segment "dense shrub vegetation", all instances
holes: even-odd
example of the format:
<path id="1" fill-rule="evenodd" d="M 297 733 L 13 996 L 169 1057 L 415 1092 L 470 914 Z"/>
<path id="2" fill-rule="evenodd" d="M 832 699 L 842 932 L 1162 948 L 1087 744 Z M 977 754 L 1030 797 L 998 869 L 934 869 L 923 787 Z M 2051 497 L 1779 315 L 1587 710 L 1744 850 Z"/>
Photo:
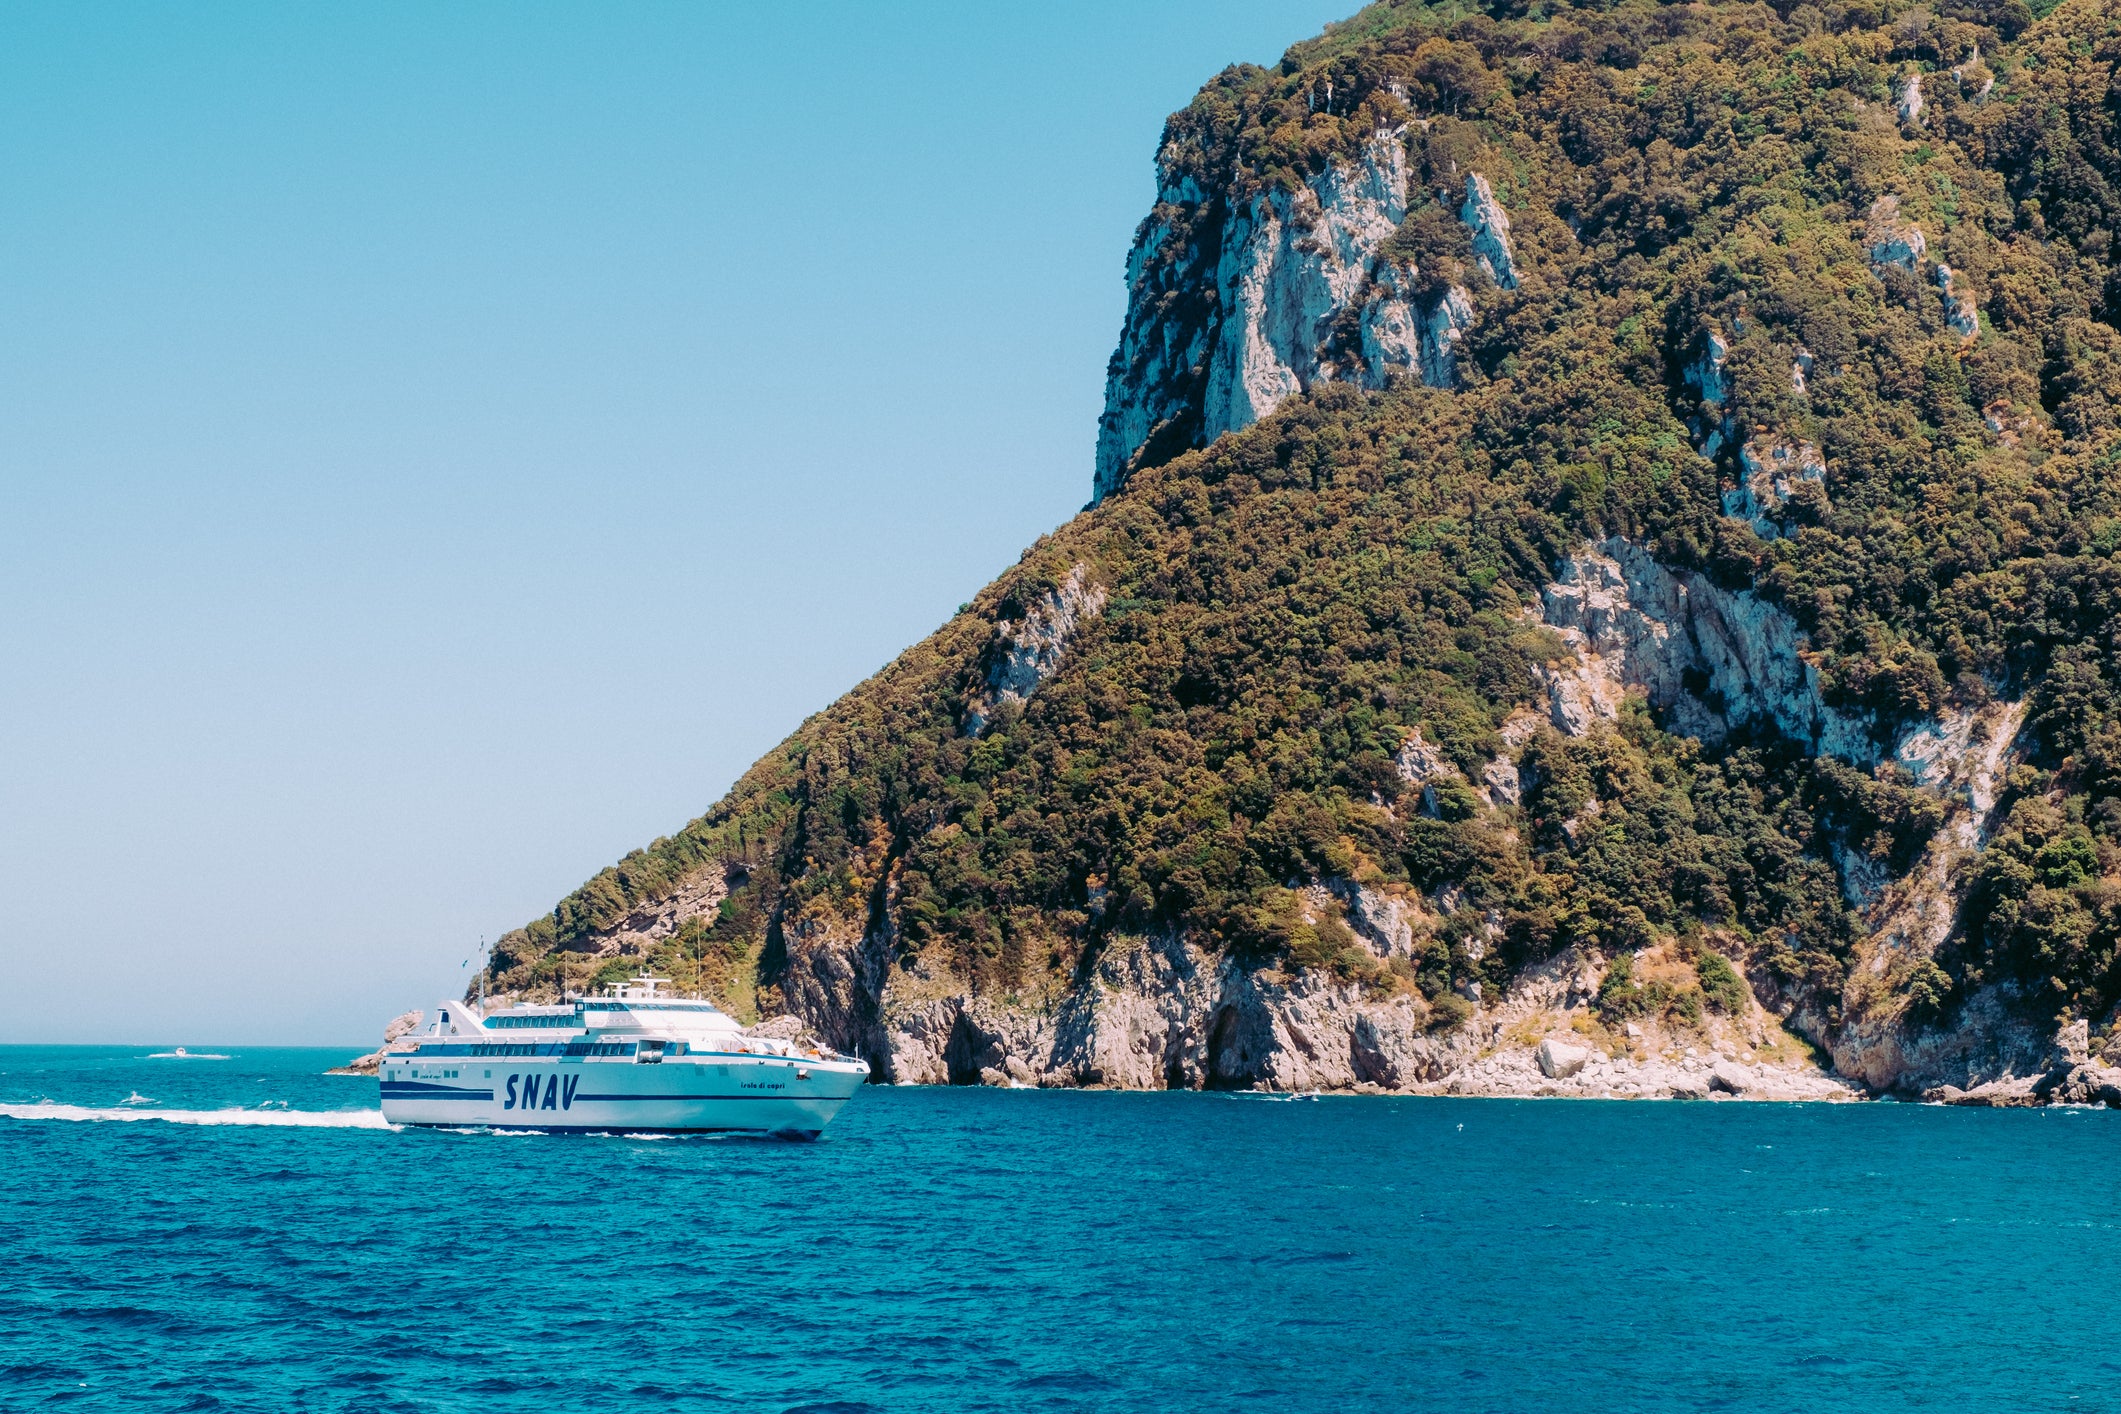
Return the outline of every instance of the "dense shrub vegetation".
<path id="1" fill-rule="evenodd" d="M 1475 773 L 1555 643 L 1523 615 L 1561 557 L 1588 537 L 1622 532 L 1729 587 L 1755 586 L 1806 627 L 1832 699 L 1893 725 L 1999 694 L 2029 698 L 2028 754 L 1969 903 L 1965 941 L 1907 983 L 1915 1004 L 1939 1012 L 1972 984 L 2012 977 L 2049 1004 L 2102 1012 L 2116 1000 L 2121 832 L 2121 287 L 2116 5 L 2073 0 L 2037 21 L 2023 3 L 1623 4 L 1381 4 L 1291 52 L 1278 68 L 1232 67 L 1172 121 L 1170 141 L 1246 189 L 1289 183 L 1405 122 L 1423 196 L 1396 241 L 1438 279 L 1463 278 L 1470 252 L 1452 213 L 1467 169 L 1486 172 L 1509 209 L 1524 282 L 1512 293 L 1479 284 L 1460 390 L 1317 388 L 1259 426 L 1138 472 L 1125 490 L 1045 539 L 947 626 L 801 728 L 702 818 L 599 875 L 496 951 L 504 986 L 579 981 L 599 963 L 570 949 L 703 868 L 741 865 L 720 916 L 664 945 L 660 965 L 707 968 L 723 989 L 771 988 L 798 924 L 887 932 L 894 952 L 986 991 L 1035 994 L 1119 934 L 1178 927 L 1259 967 L 1328 968 L 1435 997 L 1445 1021 L 1528 960 L 1580 943 L 1618 957 L 1598 1004 L 1609 1017 L 1740 1004 L 1730 963 L 1696 943 L 1698 986 L 1636 985 L 1625 958 L 1660 939 L 1717 935 L 1793 985 L 1833 995 L 1863 924 L 1845 899 L 1835 847 L 1905 868 L 1939 823 L 1935 796 L 1767 738 L 1738 738 L 1712 751 L 1664 732 L 1644 708 L 1583 740 L 1542 732 L 1526 749 L 1522 806 L 1497 813 L 1448 788 L 1426 815 L 1405 798 L 1392 758 L 1409 727 Z M 1081 563 L 1110 596 L 1053 680 L 974 739 L 960 729 L 994 631 Z M 1291 890 L 1329 878 L 1465 891 L 1474 906 L 1430 937 L 1409 973 L 1378 969 L 1336 920 L 1305 919 Z M 1757 429 L 1817 445 L 1829 471 L 1772 541 L 1720 513 L 1737 445 Z M 1930 281 L 1866 259 L 1868 213 L 1890 195 L 1980 307 L 1979 335 L 1962 343 Z M 1729 340 L 1733 437 L 1714 462 L 1693 451 L 1699 399 L 1682 374 L 1711 326 Z M 1894 103 L 1907 73 L 1927 76 L 1921 124 L 1901 124 Z"/>

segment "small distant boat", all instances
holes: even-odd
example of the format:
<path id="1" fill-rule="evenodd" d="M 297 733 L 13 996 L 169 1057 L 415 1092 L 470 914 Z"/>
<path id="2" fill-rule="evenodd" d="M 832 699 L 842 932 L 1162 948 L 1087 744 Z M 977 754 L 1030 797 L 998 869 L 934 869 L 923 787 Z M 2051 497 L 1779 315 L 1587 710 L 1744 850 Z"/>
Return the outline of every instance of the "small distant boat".
<path id="1" fill-rule="evenodd" d="M 223 1060 L 230 1059 L 230 1055 L 217 1053 L 193 1053 L 182 1047 L 176 1047 L 172 1051 L 152 1053 L 146 1058 L 153 1059 L 201 1060 Z"/>
<path id="2" fill-rule="evenodd" d="M 661 990 L 667 979 L 639 976 L 596 997 L 571 997 L 557 1005 L 522 1005 L 485 1015 L 448 1001 L 412 1051 L 385 1055 L 379 1077 L 384 1118 L 395 1125 L 621 1133 L 751 1132 L 813 1139 L 869 1076 L 868 1064 L 857 1058 L 799 1046 L 787 1040 L 745 1035 L 738 1023 L 704 999 L 677 996 Z"/>
<path id="3" fill-rule="evenodd" d="M 159 1103 L 154 1098 L 144 1096 L 136 1091 L 131 1091 L 125 1099 L 119 1102 L 121 1105 L 132 1106 L 153 1105 Z"/>

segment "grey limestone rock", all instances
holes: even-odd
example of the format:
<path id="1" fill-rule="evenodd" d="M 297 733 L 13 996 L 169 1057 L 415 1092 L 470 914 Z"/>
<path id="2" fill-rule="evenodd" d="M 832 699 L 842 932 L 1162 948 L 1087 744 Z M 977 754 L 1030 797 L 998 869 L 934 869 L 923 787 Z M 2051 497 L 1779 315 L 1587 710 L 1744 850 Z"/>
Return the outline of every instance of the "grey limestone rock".
<path id="1" fill-rule="evenodd" d="M 1926 240 L 1919 228 L 1902 217 L 1897 196 L 1888 194 L 1879 198 L 1870 208 L 1868 234 L 1870 263 L 1875 267 L 1897 266 L 1915 274 L 1926 253 Z"/>
<path id="2" fill-rule="evenodd" d="M 962 728 L 964 736 L 979 736 L 1002 704 L 1027 700 L 1055 671 L 1083 623 L 1101 613 L 1107 597 L 1105 589 L 1088 581 L 1086 566 L 1077 563 L 1059 585 L 1030 605 L 1023 619 L 997 625 L 982 689 L 967 706 Z"/>
<path id="3" fill-rule="evenodd" d="M 1816 445 L 1780 437 L 1760 436 L 1750 439 L 1739 449 L 1741 484 L 1722 493 L 1724 514 L 1747 521 L 1762 539 L 1775 539 L 1783 533 L 1783 518 L 1788 504 L 1801 482 L 1824 483 L 1826 464 Z"/>
<path id="4" fill-rule="evenodd" d="M 1498 287 L 1515 290 L 1519 282 L 1510 241 L 1510 222 L 1507 214 L 1495 197 L 1490 182 L 1479 173 L 1469 173 L 1460 218 L 1471 232 L 1475 260 Z"/>
<path id="5" fill-rule="evenodd" d="M 2058 1066 L 2034 1085 L 2030 1093 L 2043 1103 L 2121 1108 L 2121 1070 L 2102 1065 L 2079 1062 Z"/>
<path id="6" fill-rule="evenodd" d="M 1898 95 L 1896 110 L 1901 121 L 1910 124 L 1918 122 L 1925 106 L 1920 74 L 1911 72 L 1904 76 Z"/>
<path id="7" fill-rule="evenodd" d="M 1244 195 L 1218 193 L 1190 166 L 1199 156 L 1180 146 L 1159 153 L 1159 205 L 1140 229 L 1127 266 L 1129 309 L 1108 372 L 1092 499 L 1103 500 L 1123 483 L 1146 446 L 1204 446 L 1273 412 L 1284 400 L 1322 381 L 1347 381 L 1378 390 L 1405 376 L 1439 389 L 1458 386 L 1460 348 L 1476 317 L 1472 296 L 1462 285 L 1437 280 L 1381 251 L 1408 214 L 1409 178 L 1405 128 L 1379 130 L 1351 160 L 1332 163 L 1300 185 Z M 1484 175 L 1470 172 L 1458 216 L 1470 231 L 1474 262 L 1500 290 L 1515 290 L 1521 278 L 1507 214 Z"/>
<path id="8" fill-rule="evenodd" d="M 2074 1066 L 2086 1065 L 2090 1059 L 2089 1036 L 2089 1025 L 2085 1018 L 2076 1018 L 2062 1026 L 2057 1032 L 2055 1039 L 2055 1048 L 2059 1063 Z"/>
<path id="9" fill-rule="evenodd" d="M 1758 1078 L 1754 1073 L 1730 1060 L 1720 1060 L 1710 1070 L 1709 1083 L 1714 1088 L 1735 1095 L 1743 1095 L 1758 1087 Z"/>
<path id="10" fill-rule="evenodd" d="M 1460 769 L 1426 741 L 1418 727 L 1409 731 L 1393 760 L 1401 779 L 1416 791 L 1421 812 L 1432 817 L 1438 813 L 1437 785 L 1465 779 Z"/>
<path id="11" fill-rule="evenodd" d="M 410 1010 L 392 1019 L 384 1028 L 382 1045 L 375 1051 L 356 1058 L 343 1067 L 336 1067 L 325 1073 L 331 1074 L 364 1076 L 377 1074 L 384 1059 L 391 1055 L 409 1053 L 418 1043 L 408 1039 L 419 1027 L 424 1019 L 424 1011 Z"/>
<path id="12" fill-rule="evenodd" d="M 1350 308 L 1373 275 L 1376 251 L 1406 216 L 1408 173 L 1403 129 L 1378 133 L 1352 165 L 1333 164 L 1303 187 L 1262 194 L 1231 216 L 1222 233 L 1221 258 L 1215 273 L 1219 326 L 1209 348 L 1198 441 L 1205 445 L 1223 432 L 1249 426 L 1316 378 L 1335 376 L 1327 351 L 1331 323 L 1340 311 Z M 1110 488 L 1135 449 L 1114 444 L 1100 447 L 1099 486 Z"/>
<path id="13" fill-rule="evenodd" d="M 1939 261 L 1935 269 L 1935 279 L 1938 287 L 1947 325 L 1963 339 L 1974 339 L 1978 334 L 1978 315 L 1974 301 L 1955 290 L 1955 274 L 1949 265 Z"/>
<path id="14" fill-rule="evenodd" d="M 1727 591 L 1698 574 L 1668 571 L 1632 541 L 1614 537 L 1572 555 L 1543 594 L 1543 618 L 1573 652 L 1573 661 L 1543 669 L 1556 727 L 1571 735 L 1583 735 L 1597 719 L 1614 719 L 1626 691 L 1637 688 L 1671 717 L 1672 729 L 1713 743 L 1743 722 L 1762 722 L 1816 751 L 1867 766 L 1879 757 L 1868 722 L 1842 713 L 1824 703 L 1816 669 L 1806 660 L 1807 639 L 1788 614 L 1747 591 Z M 1699 673 L 1722 710 L 1715 711 L 1688 684 Z"/>
<path id="15" fill-rule="evenodd" d="M 1705 456 L 1714 457 L 1732 434 L 1731 418 L 1725 412 L 1732 395 L 1731 379 L 1726 367 L 1730 351 L 1728 343 L 1715 328 L 1703 328 L 1695 355 L 1682 372 L 1683 382 L 1697 392 L 1702 405 L 1700 412 L 1690 422 L 1695 447 Z"/>
<path id="16" fill-rule="evenodd" d="M 644 901 L 618 921 L 606 927 L 587 932 L 569 945 L 569 950 L 604 956 L 638 955 L 658 941 L 675 935 L 691 918 L 713 915 L 732 887 L 732 871 L 725 867 L 710 867 L 680 883 L 672 892 L 658 899 Z M 740 882 L 742 870 L 734 871 Z"/>
<path id="17" fill-rule="evenodd" d="M 1536 1060 L 1541 1073 L 1551 1079 L 1567 1079 L 1581 1072 L 1590 1058 L 1590 1051 L 1584 1047 L 1557 1042 L 1549 1038 L 1541 1041 L 1536 1051 Z"/>

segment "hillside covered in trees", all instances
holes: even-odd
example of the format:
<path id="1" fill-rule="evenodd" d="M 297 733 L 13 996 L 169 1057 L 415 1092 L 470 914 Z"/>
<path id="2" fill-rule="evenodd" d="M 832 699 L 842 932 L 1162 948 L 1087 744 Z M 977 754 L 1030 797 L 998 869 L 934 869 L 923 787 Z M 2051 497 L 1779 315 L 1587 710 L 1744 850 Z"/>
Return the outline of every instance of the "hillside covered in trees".
<path id="1" fill-rule="evenodd" d="M 1159 200 L 1137 237 L 1090 508 L 1037 544 L 958 616 L 799 729 L 696 821 L 620 861 L 495 947 L 489 986 L 546 995 L 649 967 L 705 987 L 743 1018 L 790 1012 L 893 1078 L 1139 1085 L 1433 1085 L 1569 1079 L 1535 1043 L 1560 1037 L 1604 1067 L 1697 1037 L 1750 1057 L 1813 1055 L 1874 1090 L 2007 1082 L 2040 1074 L 2074 1021 L 2101 1045 L 2121 996 L 2121 504 L 2120 6 L 2108 0 L 1788 4 L 1431 5 L 1390 0 L 1293 49 L 1276 68 L 1230 67 L 1171 119 L 1158 158 Z"/>

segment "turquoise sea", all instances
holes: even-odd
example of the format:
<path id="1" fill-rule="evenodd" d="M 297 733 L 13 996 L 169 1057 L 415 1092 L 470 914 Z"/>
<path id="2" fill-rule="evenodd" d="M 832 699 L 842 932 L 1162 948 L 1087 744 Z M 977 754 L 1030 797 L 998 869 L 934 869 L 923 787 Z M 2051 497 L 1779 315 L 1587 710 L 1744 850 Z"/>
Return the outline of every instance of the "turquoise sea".
<path id="1" fill-rule="evenodd" d="M 395 1132 L 380 1126 L 374 1081 L 321 1076 L 344 1052 L 231 1048 L 228 1061 L 145 1060 L 150 1047 L 0 1050 L 0 1410 L 506 1411 L 1573 1410 L 2109 1410 L 2121 1404 L 2121 1113 L 1857 1107 L 866 1089 L 818 1142 Z"/>

